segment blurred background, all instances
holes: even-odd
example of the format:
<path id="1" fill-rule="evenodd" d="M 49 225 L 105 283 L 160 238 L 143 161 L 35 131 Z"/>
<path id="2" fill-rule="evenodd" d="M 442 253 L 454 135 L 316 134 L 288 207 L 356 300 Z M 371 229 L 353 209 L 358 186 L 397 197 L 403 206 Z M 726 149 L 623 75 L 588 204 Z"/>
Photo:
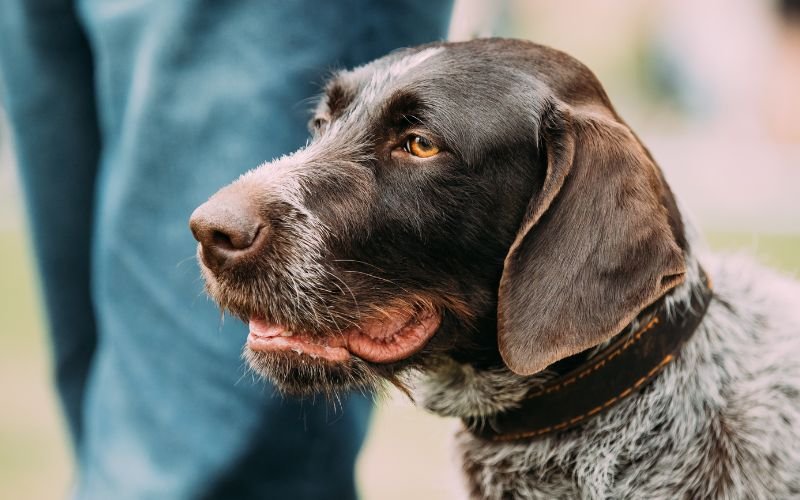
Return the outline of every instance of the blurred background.
<path id="1" fill-rule="evenodd" d="M 754 253 L 767 263 L 797 277 L 800 266 L 800 1 L 708 0 L 700 3 L 687 0 L 624 0 L 553 2 L 512 0 L 489 2 L 458 0 L 449 33 L 454 40 L 493 35 L 528 39 L 564 50 L 587 64 L 600 78 L 618 110 L 654 154 L 687 213 L 704 232 L 713 249 Z M 72 468 L 62 423 L 53 392 L 39 297 L 8 134 L 0 105 L 0 498 L 28 499 L 63 498 L 70 485 Z M 448 451 L 449 437 L 457 423 L 428 415 L 397 394 L 378 408 L 357 472 L 362 496 L 367 499 L 452 498 L 458 482 L 455 460 Z"/>

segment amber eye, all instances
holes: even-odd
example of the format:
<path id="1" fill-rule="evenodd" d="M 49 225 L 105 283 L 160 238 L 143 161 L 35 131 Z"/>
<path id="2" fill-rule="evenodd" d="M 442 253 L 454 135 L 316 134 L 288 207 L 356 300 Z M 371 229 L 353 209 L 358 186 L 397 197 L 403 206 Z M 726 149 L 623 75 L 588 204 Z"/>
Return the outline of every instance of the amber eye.
<path id="1" fill-rule="evenodd" d="M 403 149 L 409 153 L 420 158 L 428 158 L 434 156 L 439 152 L 439 148 L 437 147 L 426 138 L 418 135 L 411 135 L 406 141 Z"/>

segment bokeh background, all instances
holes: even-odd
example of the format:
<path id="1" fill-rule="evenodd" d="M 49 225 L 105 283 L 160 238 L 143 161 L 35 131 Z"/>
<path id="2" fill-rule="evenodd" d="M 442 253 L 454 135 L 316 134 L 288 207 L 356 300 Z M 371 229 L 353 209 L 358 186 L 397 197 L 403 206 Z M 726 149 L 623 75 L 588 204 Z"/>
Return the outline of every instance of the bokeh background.
<path id="1" fill-rule="evenodd" d="M 797 277 L 800 267 L 800 1 L 706 0 L 621 0 L 556 2 L 511 0 L 495 1 L 458 0 L 455 7 L 450 38 L 459 39 L 495 35 L 529 39 L 564 50 L 586 63 L 598 75 L 621 114 L 650 148 L 688 214 L 703 231 L 714 249 L 753 253 L 767 263 Z M 41 307 L 15 172 L 12 148 L 0 110 L 0 499 L 63 498 L 69 488 L 72 469 L 63 427 L 51 383 L 49 352 L 41 317 Z M 365 499 L 453 498 L 458 482 L 456 461 L 448 450 L 449 439 L 456 422 L 428 415 L 397 394 L 379 407 L 356 472 Z"/>

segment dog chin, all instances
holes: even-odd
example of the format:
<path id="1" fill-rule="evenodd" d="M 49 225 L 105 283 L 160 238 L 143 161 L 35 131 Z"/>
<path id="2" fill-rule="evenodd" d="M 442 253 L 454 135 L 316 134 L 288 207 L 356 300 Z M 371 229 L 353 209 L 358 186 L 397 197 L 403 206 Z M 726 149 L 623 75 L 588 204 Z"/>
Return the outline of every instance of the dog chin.
<path id="1" fill-rule="evenodd" d="M 332 362 L 321 358 L 315 359 L 303 354 L 289 351 L 283 352 L 261 352 L 245 347 L 242 356 L 252 370 L 260 376 L 270 381 L 281 394 L 296 397 L 313 397 L 319 395 L 334 398 L 340 397 L 344 392 L 357 391 L 364 393 L 377 391 L 381 386 L 381 379 L 366 362 L 356 358 L 341 362 Z"/>

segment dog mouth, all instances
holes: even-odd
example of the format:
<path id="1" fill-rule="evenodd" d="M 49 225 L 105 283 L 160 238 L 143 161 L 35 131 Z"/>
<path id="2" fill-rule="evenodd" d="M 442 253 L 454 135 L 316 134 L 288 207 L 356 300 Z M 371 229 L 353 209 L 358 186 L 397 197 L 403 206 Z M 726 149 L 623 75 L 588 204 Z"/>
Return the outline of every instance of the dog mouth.
<path id="1" fill-rule="evenodd" d="M 441 322 L 441 314 L 428 310 L 416 312 L 396 312 L 388 313 L 386 318 L 369 320 L 358 326 L 319 334 L 301 331 L 292 331 L 282 325 L 270 322 L 262 317 L 254 316 L 250 318 L 247 346 L 250 350 L 260 353 L 279 353 L 292 352 L 333 363 L 347 363 L 353 356 L 374 363 L 390 363 L 405 359 L 420 351 L 435 334 Z"/>

